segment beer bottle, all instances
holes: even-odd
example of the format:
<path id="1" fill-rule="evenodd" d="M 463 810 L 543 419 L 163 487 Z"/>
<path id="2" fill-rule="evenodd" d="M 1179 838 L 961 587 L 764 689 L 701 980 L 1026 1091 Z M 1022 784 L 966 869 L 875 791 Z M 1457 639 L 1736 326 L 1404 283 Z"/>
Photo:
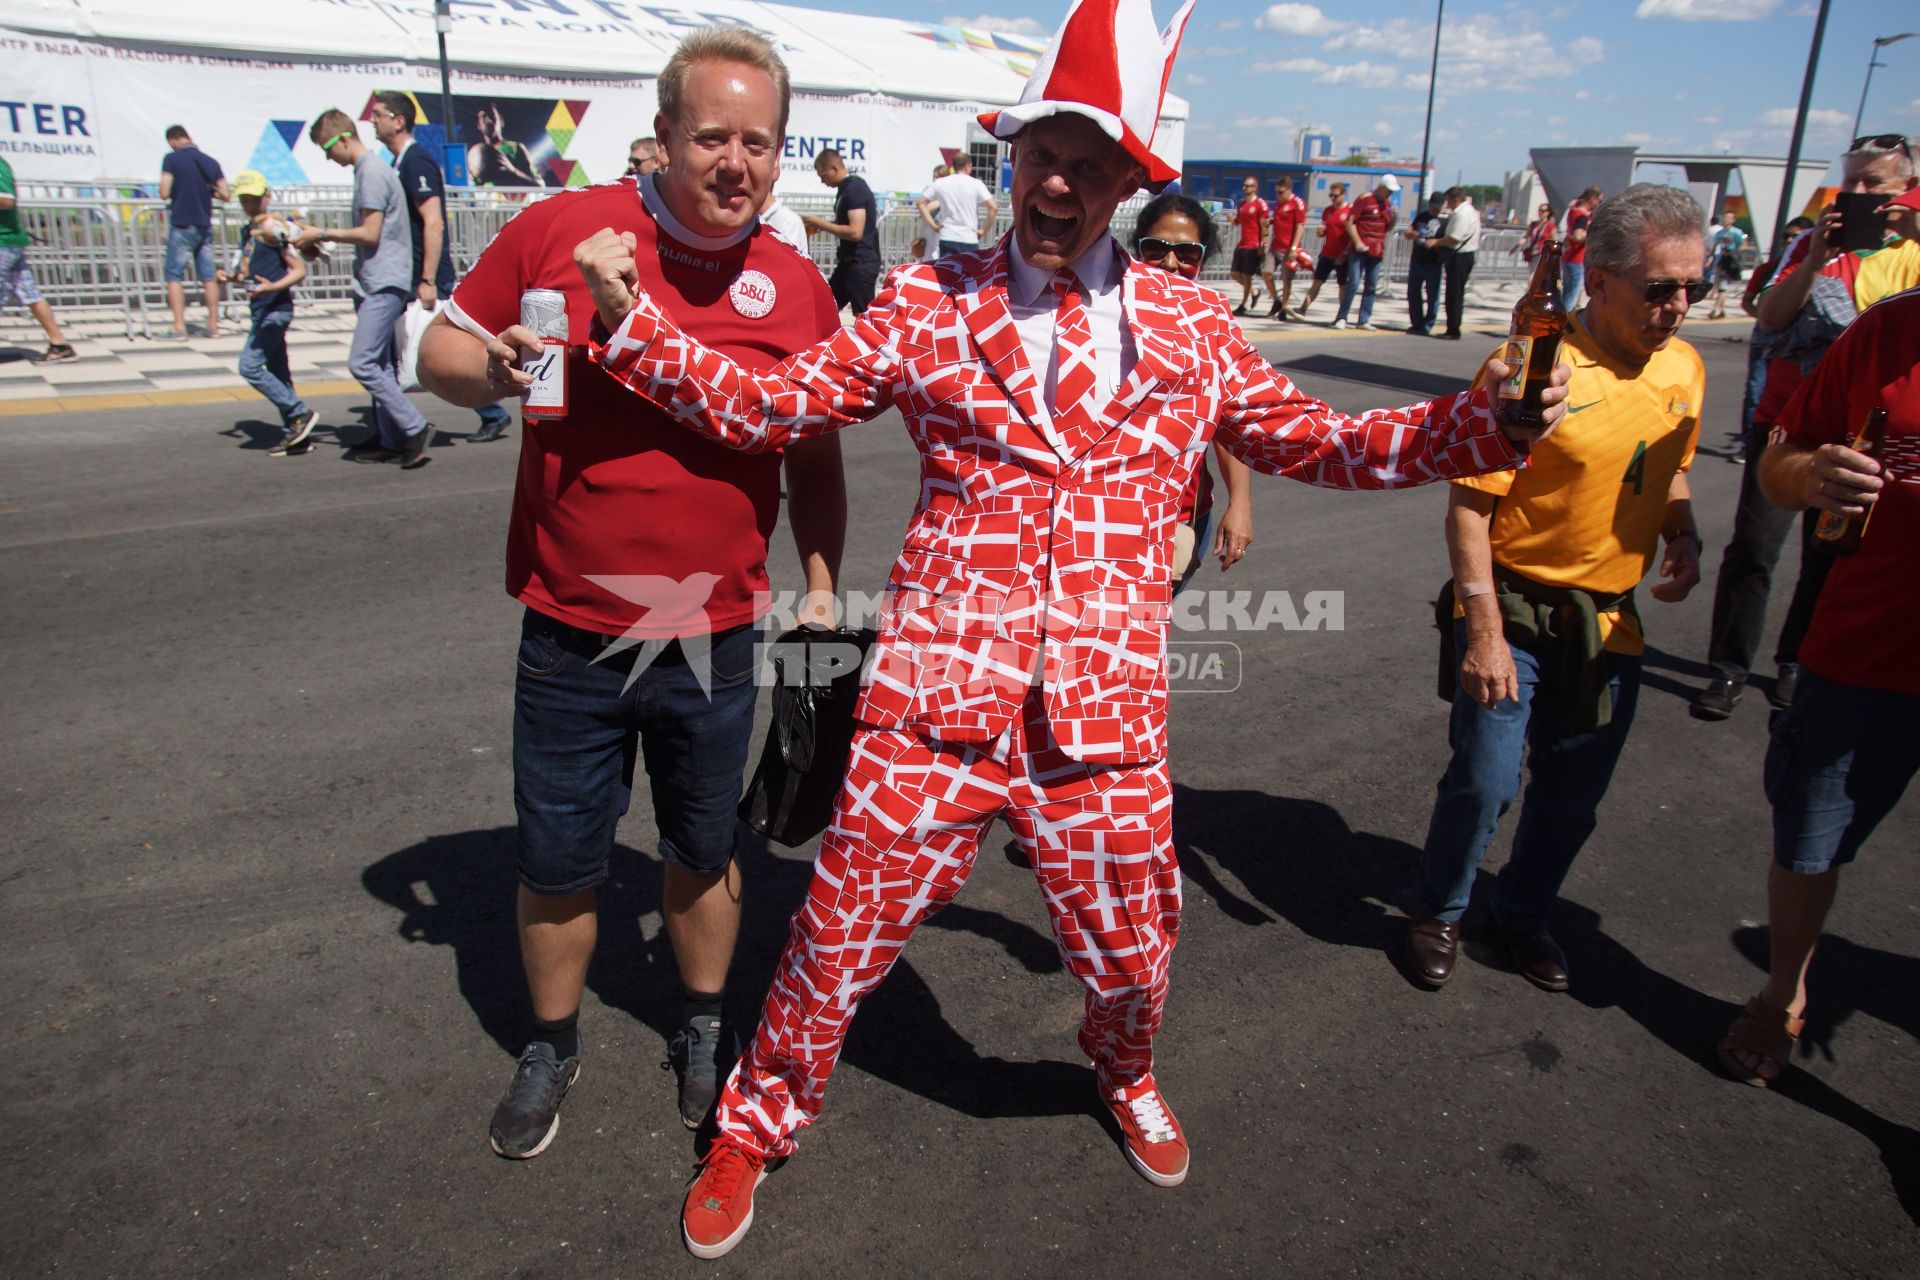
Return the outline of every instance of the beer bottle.
<path id="1" fill-rule="evenodd" d="M 1549 384 L 1568 321 L 1560 288 L 1562 247 L 1557 239 L 1544 239 L 1528 289 L 1514 309 L 1509 337 L 1501 359 L 1513 369 L 1508 378 L 1498 385 L 1495 401 L 1496 417 L 1505 425 L 1532 427 L 1543 426 L 1541 393 Z"/>
<path id="2" fill-rule="evenodd" d="M 1874 508 L 1870 504 L 1862 514 L 1848 516 L 1829 511 L 1822 511 L 1815 526 L 1814 546 L 1827 554 L 1837 556 L 1851 555 L 1859 549 Z M 1877 459 L 1884 442 L 1888 413 L 1885 407 L 1874 407 L 1849 447 L 1859 453 Z"/>

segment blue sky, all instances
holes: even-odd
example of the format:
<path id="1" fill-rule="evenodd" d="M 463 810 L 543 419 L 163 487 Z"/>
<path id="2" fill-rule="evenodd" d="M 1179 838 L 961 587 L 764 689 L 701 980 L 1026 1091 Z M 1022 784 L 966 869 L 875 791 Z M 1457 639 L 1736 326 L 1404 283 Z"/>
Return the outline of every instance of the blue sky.
<path id="1" fill-rule="evenodd" d="M 1499 182 L 1506 171 L 1523 168 L 1529 145 L 1632 144 L 1669 151 L 1785 155 L 1817 8 L 1808 0 L 1449 0 L 1434 120 L 1434 163 L 1442 181 Z M 1173 88 L 1192 103 L 1186 154 L 1196 158 L 1288 159 L 1296 127 L 1331 125 L 1338 145 L 1376 141 L 1415 158 L 1419 155 L 1435 9 L 1433 0 L 1333 0 L 1325 4 L 1199 0 L 1176 66 Z M 1910 0 L 1833 0 L 1813 102 L 1805 154 L 1831 157 L 1848 142 L 1873 38 L 1920 28 L 1920 5 Z M 822 0 L 817 7 L 1049 35 L 1064 16 L 1068 0 L 982 1 L 964 7 L 951 0 Z M 1920 133 L 1920 38 L 1884 48 L 1862 129 Z M 1170 18 L 1178 0 L 1153 0 L 1158 20 Z"/>

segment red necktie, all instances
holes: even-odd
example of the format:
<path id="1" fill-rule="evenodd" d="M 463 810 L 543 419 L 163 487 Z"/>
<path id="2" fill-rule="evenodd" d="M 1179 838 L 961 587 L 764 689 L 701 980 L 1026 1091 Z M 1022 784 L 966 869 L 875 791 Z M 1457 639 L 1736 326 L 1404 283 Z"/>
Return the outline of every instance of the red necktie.
<path id="1" fill-rule="evenodd" d="M 1084 289 L 1072 271 L 1062 271 L 1055 278 L 1053 286 L 1058 298 L 1055 334 L 1057 364 L 1052 422 L 1058 435 L 1071 438 L 1082 430 L 1097 408 L 1094 394 L 1096 382 L 1095 355 L 1084 299 Z"/>

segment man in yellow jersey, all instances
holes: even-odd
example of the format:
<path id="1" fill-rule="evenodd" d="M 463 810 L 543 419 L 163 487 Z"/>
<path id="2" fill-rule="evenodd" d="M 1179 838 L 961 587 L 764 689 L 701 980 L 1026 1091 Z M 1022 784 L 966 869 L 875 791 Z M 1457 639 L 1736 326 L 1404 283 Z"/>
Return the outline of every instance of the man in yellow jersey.
<path id="1" fill-rule="evenodd" d="M 1699 582 L 1699 546 L 1687 481 L 1704 393 L 1703 363 L 1677 333 L 1689 309 L 1712 287 L 1702 274 L 1704 212 L 1682 189 L 1637 184 L 1598 208 L 1589 227 L 1585 309 L 1572 317 L 1561 358 L 1573 368 L 1568 412 L 1556 433 L 1534 446 L 1527 470 L 1452 483 L 1445 536 L 1454 577 L 1448 628 L 1457 658 L 1449 735 L 1452 757 L 1439 788 L 1418 872 L 1416 912 L 1409 943 L 1414 977 L 1435 989 L 1452 976 L 1463 915 L 1483 852 L 1519 791 L 1522 756 L 1530 747 L 1530 777 L 1510 858 L 1491 895 L 1492 933 L 1525 978 L 1547 991 L 1568 988 L 1565 958 L 1546 930 L 1548 909 L 1595 819 L 1634 716 L 1643 644 L 1633 593 L 1666 542 L 1655 600 L 1678 602 Z"/>

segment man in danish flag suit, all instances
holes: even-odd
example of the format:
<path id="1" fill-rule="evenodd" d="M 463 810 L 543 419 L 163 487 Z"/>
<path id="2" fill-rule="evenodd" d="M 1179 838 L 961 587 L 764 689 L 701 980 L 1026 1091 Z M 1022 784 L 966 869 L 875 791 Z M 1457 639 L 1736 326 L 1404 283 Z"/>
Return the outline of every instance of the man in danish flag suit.
<path id="1" fill-rule="evenodd" d="M 960 890 L 992 820 L 1004 814 L 1031 858 L 1066 966 L 1087 990 L 1079 1038 L 1134 1168 L 1157 1186 L 1178 1185 L 1188 1172 L 1188 1144 L 1152 1068 L 1181 896 L 1171 840 L 1164 667 L 1171 552 L 1179 497 L 1216 434 L 1253 468 L 1335 488 L 1385 489 L 1514 467 L 1535 435 L 1497 426 L 1484 391 L 1348 418 L 1303 394 L 1257 355 L 1215 292 L 1129 259 L 1108 233 L 1121 200 L 1177 176 L 1150 146 L 1189 2 L 1164 32 L 1155 30 L 1149 0 L 1079 0 L 1016 105 L 980 119 L 1014 147 L 1012 235 L 990 248 L 896 270 L 867 313 L 832 338 L 757 375 L 687 338 L 637 286 L 632 236 L 603 231 L 575 250 L 607 333 L 595 354 L 614 376 L 700 434 L 742 450 L 771 450 L 899 409 L 921 452 L 922 494 L 888 584 L 893 593 L 862 702 L 848 776 L 751 1045 L 721 1094 L 717 1137 L 683 1205 L 683 1238 L 699 1257 L 724 1255 L 751 1226 L 754 1187 L 814 1118 L 856 1005 L 883 979 L 911 932 Z M 512 333 L 491 350 L 506 378 L 516 338 Z M 1561 414 L 1565 366 L 1544 399 Z"/>

